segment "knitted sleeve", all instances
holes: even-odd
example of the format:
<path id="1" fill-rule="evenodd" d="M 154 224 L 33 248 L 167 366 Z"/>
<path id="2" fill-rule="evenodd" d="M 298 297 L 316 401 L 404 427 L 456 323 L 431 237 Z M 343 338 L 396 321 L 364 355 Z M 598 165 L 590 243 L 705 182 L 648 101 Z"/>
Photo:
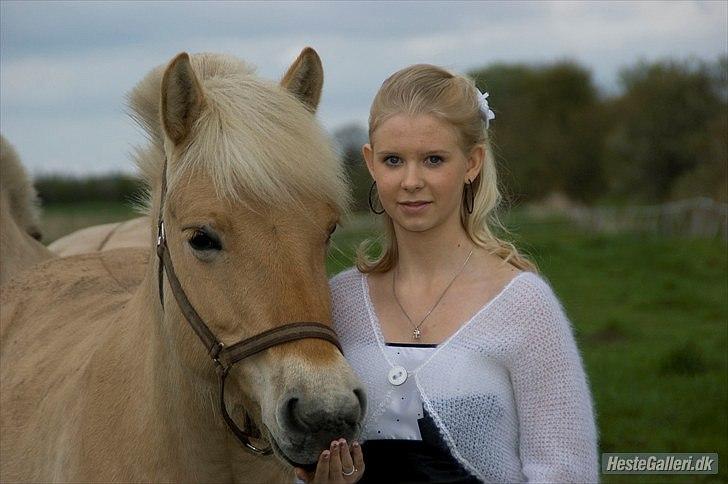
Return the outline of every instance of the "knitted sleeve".
<path id="1" fill-rule="evenodd" d="M 519 423 L 519 448 L 523 473 L 529 482 L 599 482 L 597 435 L 589 387 L 570 322 L 548 283 L 539 277 L 533 280 L 532 301 L 524 301 L 525 307 L 520 308 L 523 337 L 510 368 Z"/>

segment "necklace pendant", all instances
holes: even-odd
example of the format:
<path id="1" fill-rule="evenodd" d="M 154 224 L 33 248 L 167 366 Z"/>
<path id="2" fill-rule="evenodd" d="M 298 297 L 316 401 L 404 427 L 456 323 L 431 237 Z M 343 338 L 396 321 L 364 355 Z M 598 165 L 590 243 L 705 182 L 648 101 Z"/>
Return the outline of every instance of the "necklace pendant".
<path id="1" fill-rule="evenodd" d="M 420 330 L 418 329 L 414 329 L 413 332 L 413 338 L 415 339 L 419 339 L 421 334 Z"/>

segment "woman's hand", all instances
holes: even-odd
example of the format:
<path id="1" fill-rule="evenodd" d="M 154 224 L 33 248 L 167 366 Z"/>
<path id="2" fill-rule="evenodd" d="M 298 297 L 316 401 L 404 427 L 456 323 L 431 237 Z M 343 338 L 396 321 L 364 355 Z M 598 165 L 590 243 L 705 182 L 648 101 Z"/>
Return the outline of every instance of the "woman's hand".
<path id="1" fill-rule="evenodd" d="M 332 483 L 340 484 L 344 483 L 348 484 L 357 482 L 362 478 L 365 467 L 361 447 L 357 442 L 353 443 L 350 449 L 345 439 L 341 439 L 331 442 L 330 449 L 322 452 L 319 458 L 315 472 L 310 473 L 301 468 L 295 468 L 295 472 L 297 477 L 305 482 L 317 484 Z"/>

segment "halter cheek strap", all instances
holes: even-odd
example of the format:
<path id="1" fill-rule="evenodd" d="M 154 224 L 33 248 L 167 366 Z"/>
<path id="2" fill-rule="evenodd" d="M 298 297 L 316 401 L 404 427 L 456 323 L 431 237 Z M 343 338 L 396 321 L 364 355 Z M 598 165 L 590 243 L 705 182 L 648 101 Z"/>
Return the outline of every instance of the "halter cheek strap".
<path id="1" fill-rule="evenodd" d="M 156 247 L 158 258 L 158 281 L 160 302 L 164 310 L 163 280 L 166 273 L 173 295 L 181 312 L 205 347 L 215 367 L 218 378 L 220 411 L 225 422 L 231 432 L 246 449 L 256 454 L 265 455 L 272 453 L 271 447 L 262 449 L 252 445 L 250 438 L 261 438 L 261 432 L 254 424 L 247 411 L 244 412 L 245 422 L 244 429 L 240 428 L 229 415 L 225 401 L 225 382 L 231 368 L 237 363 L 269 348 L 288 342 L 306 338 L 322 339 L 332 343 L 344 354 L 336 334 L 330 327 L 318 322 L 294 322 L 278 326 L 228 346 L 218 340 L 190 302 L 175 272 L 167 243 L 163 217 L 163 204 L 166 193 L 166 160 L 165 158 L 158 221 L 158 233 Z"/>

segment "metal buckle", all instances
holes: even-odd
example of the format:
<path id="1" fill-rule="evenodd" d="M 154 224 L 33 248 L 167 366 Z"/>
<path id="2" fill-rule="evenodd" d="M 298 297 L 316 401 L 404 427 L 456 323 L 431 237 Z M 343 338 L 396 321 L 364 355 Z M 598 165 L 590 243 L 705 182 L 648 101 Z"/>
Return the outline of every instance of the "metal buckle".
<path id="1" fill-rule="evenodd" d="M 224 366 L 218 359 L 214 359 L 213 362 L 215 364 L 215 368 L 216 372 L 220 375 L 225 375 L 229 372 L 229 368 Z"/>
<path id="2" fill-rule="evenodd" d="M 156 244 L 158 249 L 162 244 L 165 239 L 166 241 L 166 234 L 163 221 L 161 218 L 158 224 L 158 230 L 157 242 Z"/>
<path id="3" fill-rule="evenodd" d="M 222 342 L 217 342 L 210 352 L 210 356 L 211 356 L 217 372 L 220 374 L 225 374 L 229 371 L 230 367 L 226 367 L 219 359 L 219 356 L 225 346 Z"/>

